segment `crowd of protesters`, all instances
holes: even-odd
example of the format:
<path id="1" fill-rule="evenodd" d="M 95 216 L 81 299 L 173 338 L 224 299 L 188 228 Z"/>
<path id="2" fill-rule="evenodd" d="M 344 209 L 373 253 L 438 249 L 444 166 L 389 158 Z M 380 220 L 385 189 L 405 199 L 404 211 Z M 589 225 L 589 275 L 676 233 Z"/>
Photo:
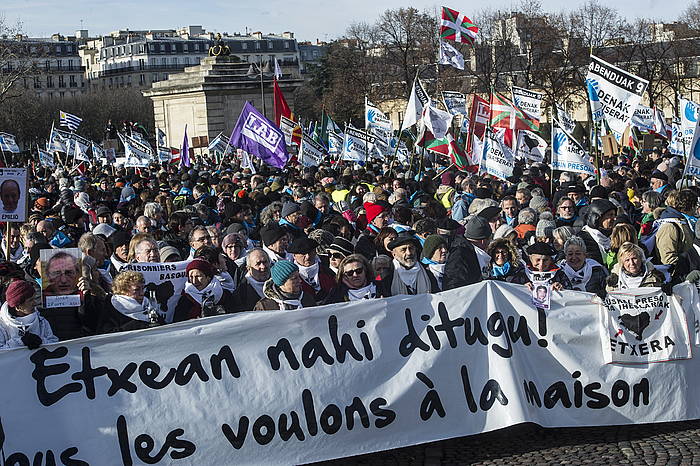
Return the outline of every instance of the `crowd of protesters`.
<path id="1" fill-rule="evenodd" d="M 387 164 L 302 166 L 292 163 L 280 171 L 261 166 L 255 175 L 237 165 L 180 167 L 168 165 L 138 170 L 120 167 L 92 167 L 83 175 L 36 167 L 30 178 L 28 222 L 12 225 L 3 241 L 3 261 L 0 265 L 0 348 L 30 347 L 90 335 L 140 329 L 208 316 L 251 311 L 285 311 L 328 304 L 409 294 L 433 293 L 492 279 L 532 287 L 532 273 L 551 272 L 551 290 L 579 290 L 604 296 L 608 291 L 642 287 L 661 287 L 668 293 L 675 283 L 699 279 L 700 228 L 697 221 L 700 189 L 682 178 L 683 159 L 659 148 L 643 156 L 607 158 L 602 161 L 600 177 L 555 171 L 554 176 L 546 164 L 519 164 L 508 182 L 450 169 L 429 168 L 418 175 Z M 77 284 L 80 306 L 45 308 L 40 305 L 40 251 L 48 248 L 79 248 L 84 257 Z M 164 312 L 145 288 L 144 275 L 124 267 L 130 263 L 160 263 L 186 261 L 187 282 L 172 312 Z M 55 279 L 69 278 L 70 270 L 58 271 Z"/>

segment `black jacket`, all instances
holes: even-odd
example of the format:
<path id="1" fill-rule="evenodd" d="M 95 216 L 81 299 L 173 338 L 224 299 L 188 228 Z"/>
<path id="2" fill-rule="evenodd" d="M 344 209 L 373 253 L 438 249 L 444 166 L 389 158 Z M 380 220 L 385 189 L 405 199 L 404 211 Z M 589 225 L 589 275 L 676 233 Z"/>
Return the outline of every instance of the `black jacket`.
<path id="1" fill-rule="evenodd" d="M 233 304 L 231 312 L 237 312 L 252 311 L 256 304 L 261 298 L 244 277 L 237 287 L 233 294 L 232 301 Z"/>
<path id="2" fill-rule="evenodd" d="M 443 290 L 448 290 L 480 282 L 482 279 L 481 269 L 479 263 L 473 244 L 463 237 L 456 237 L 451 240 L 448 249 L 448 253 L 443 280 Z"/>

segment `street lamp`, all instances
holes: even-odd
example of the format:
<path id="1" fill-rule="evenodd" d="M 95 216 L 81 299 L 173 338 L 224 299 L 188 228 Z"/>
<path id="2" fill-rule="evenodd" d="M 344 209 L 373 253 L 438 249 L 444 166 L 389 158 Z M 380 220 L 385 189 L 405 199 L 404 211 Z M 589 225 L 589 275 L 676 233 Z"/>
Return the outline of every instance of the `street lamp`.
<path id="1" fill-rule="evenodd" d="M 266 116 L 266 109 L 264 89 L 264 77 L 268 77 L 272 75 L 269 62 L 270 61 L 266 62 L 264 66 L 262 66 L 262 55 L 258 55 L 259 61 L 258 63 L 251 63 L 248 71 L 246 76 L 250 78 L 257 78 L 259 75 L 260 81 L 260 87 L 262 103 L 262 107 L 263 115 Z"/>

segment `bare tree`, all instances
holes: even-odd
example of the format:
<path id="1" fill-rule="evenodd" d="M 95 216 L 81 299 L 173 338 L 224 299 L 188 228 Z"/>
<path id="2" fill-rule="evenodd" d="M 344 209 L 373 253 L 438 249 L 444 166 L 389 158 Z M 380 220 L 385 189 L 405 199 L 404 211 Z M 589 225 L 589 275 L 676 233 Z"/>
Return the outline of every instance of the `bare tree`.
<path id="1" fill-rule="evenodd" d="M 15 40 L 22 35 L 22 27 L 20 23 L 14 25 L 10 25 L 4 16 L 0 14 L 0 108 L 3 108 L 6 101 L 20 95 L 21 91 L 17 85 L 19 81 L 31 74 L 34 70 L 34 65 L 29 55 L 29 51 L 25 45 L 19 40 Z"/>
<path id="2" fill-rule="evenodd" d="M 700 31 L 700 0 L 693 0 L 688 6 L 679 16 L 678 21 L 682 22 L 687 23 L 690 28 L 696 31 Z"/>

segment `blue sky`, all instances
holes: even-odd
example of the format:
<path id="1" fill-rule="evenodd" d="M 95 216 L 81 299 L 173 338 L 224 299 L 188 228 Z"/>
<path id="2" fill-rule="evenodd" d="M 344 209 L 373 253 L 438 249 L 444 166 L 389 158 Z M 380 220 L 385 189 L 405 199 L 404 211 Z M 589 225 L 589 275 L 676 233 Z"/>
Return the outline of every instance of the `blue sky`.
<path id="1" fill-rule="evenodd" d="M 298 40 L 329 40 L 342 36 L 347 26 L 353 22 L 364 21 L 373 22 L 384 10 L 410 5 L 420 9 L 438 9 L 441 4 L 433 1 L 369 0 L 256 0 L 205 0 L 201 1 L 181 0 L 119 0 L 115 1 L 91 0 L 70 0 L 66 2 L 37 0 L 1 0 L 0 12 L 10 24 L 20 20 L 23 24 L 23 30 L 31 36 L 49 36 L 53 33 L 72 34 L 79 28 L 83 19 L 83 28 L 88 29 L 91 35 L 102 34 L 119 29 L 166 29 L 195 24 L 204 26 L 208 31 L 235 33 L 247 30 L 279 33 L 289 30 L 295 33 Z M 676 19 L 692 0 L 605 0 L 601 3 L 615 8 L 628 18 L 641 16 L 668 21 Z M 507 9 L 518 2 L 503 0 L 456 2 L 452 0 L 444 4 L 469 16 L 486 4 L 493 8 Z M 542 0 L 542 7 L 548 11 L 559 11 L 565 8 L 574 8 L 583 1 Z"/>

